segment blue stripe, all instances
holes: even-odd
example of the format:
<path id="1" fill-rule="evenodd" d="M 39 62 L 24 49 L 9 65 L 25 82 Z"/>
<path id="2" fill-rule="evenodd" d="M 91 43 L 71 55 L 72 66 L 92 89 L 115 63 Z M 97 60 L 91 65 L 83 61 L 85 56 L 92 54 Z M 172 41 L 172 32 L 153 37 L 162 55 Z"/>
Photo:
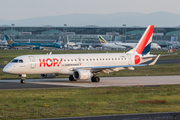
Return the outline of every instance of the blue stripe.
<path id="1" fill-rule="evenodd" d="M 144 49 L 142 53 L 142 55 L 145 55 L 150 52 L 151 44 L 151 43 L 147 45 Z"/>

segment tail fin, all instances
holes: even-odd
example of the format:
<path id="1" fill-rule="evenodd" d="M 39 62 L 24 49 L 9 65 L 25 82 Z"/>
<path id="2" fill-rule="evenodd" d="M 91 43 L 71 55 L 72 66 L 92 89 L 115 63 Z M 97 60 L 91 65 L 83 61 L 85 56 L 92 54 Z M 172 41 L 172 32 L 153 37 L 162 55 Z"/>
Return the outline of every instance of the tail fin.
<path id="1" fill-rule="evenodd" d="M 105 43 L 109 43 L 100 35 L 98 35 L 99 41 L 100 39 L 101 44 Z"/>
<path id="2" fill-rule="evenodd" d="M 144 33 L 140 40 L 135 48 L 127 52 L 128 53 L 136 53 L 140 54 L 145 55 L 150 53 L 150 50 L 152 39 L 154 27 L 154 25 L 149 25 L 145 32 Z"/>
<path id="3" fill-rule="evenodd" d="M 13 44 L 14 42 L 14 41 L 10 39 L 7 35 L 4 35 L 5 39 L 7 40 L 8 44 Z"/>

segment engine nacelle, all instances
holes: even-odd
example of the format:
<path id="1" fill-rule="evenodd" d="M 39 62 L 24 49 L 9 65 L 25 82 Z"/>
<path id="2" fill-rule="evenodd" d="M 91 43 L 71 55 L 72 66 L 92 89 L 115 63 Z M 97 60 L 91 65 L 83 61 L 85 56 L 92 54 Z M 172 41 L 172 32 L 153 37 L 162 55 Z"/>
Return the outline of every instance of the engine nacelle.
<path id="1" fill-rule="evenodd" d="M 92 73 L 88 70 L 78 70 L 74 72 L 73 75 L 74 79 L 79 80 L 86 80 L 91 78 L 92 77 Z"/>
<path id="2" fill-rule="evenodd" d="M 59 75 L 57 74 L 41 74 L 39 75 L 43 78 L 54 78 Z"/>
<path id="3" fill-rule="evenodd" d="M 36 46 L 32 49 L 36 49 L 40 50 L 43 49 L 39 46 Z"/>

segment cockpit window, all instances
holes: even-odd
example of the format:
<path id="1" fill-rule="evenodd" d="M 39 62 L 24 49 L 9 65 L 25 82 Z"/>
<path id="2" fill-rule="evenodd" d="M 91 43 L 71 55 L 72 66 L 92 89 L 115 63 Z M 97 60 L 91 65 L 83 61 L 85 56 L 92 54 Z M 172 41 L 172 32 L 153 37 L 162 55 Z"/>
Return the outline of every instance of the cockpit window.
<path id="1" fill-rule="evenodd" d="M 23 60 L 21 59 L 20 58 L 19 63 L 23 63 Z"/>
<path id="2" fill-rule="evenodd" d="M 23 60 L 21 59 L 14 59 L 14 61 L 13 59 L 11 63 L 23 63 Z"/>
<path id="3" fill-rule="evenodd" d="M 18 59 L 14 59 L 13 61 L 12 59 L 12 63 L 18 63 Z"/>

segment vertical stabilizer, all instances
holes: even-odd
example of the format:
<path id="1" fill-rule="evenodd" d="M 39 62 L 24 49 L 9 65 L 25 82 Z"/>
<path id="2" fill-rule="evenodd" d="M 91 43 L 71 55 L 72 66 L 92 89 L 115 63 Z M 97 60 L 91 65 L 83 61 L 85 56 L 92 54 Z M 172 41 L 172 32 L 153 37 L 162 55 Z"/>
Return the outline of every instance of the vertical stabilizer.
<path id="1" fill-rule="evenodd" d="M 101 44 L 105 43 L 109 43 L 100 35 L 98 35 L 99 41 L 100 39 Z"/>
<path id="2" fill-rule="evenodd" d="M 154 27 L 154 25 L 149 25 L 148 27 L 141 38 L 136 47 L 126 53 L 136 53 L 144 55 L 151 53 L 150 52 L 151 45 L 153 33 Z"/>
<path id="3" fill-rule="evenodd" d="M 14 41 L 10 39 L 7 35 L 4 35 L 5 39 L 6 39 L 8 44 L 13 44 L 14 42 Z"/>

